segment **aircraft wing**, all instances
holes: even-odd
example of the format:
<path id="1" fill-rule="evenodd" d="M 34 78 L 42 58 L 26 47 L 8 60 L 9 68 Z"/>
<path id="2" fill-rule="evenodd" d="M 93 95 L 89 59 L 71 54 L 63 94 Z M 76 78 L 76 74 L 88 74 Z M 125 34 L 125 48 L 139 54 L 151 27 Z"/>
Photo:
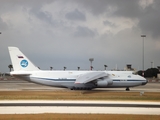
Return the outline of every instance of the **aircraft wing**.
<path id="1" fill-rule="evenodd" d="M 83 83 L 84 84 L 92 81 L 103 77 L 107 77 L 109 75 L 107 73 L 103 72 L 89 72 L 84 74 L 83 74 L 78 77 L 75 82 L 77 84 L 78 83 L 82 84 Z"/>

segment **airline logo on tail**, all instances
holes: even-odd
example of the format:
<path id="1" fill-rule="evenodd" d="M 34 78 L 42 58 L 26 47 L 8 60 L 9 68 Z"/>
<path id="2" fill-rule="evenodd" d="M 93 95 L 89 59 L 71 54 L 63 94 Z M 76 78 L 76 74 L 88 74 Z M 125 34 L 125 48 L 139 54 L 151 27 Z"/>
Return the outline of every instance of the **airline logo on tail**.
<path id="1" fill-rule="evenodd" d="M 20 63 L 20 65 L 24 68 L 28 66 L 28 61 L 26 60 L 22 60 Z"/>

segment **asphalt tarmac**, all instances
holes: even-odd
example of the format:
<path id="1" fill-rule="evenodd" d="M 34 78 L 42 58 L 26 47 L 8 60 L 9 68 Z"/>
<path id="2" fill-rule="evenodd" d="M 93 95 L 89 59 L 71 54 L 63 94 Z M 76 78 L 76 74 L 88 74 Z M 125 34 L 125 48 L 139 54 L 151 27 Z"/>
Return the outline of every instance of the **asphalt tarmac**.
<path id="1" fill-rule="evenodd" d="M 30 107 L 33 106 L 42 106 L 40 107 L 44 106 L 47 107 L 45 106 L 50 106 L 50 107 L 52 106 L 63 107 L 61 106 L 66 107 L 132 107 L 147 108 L 160 108 L 160 105 L 158 104 L 135 104 L 137 103 L 132 104 L 120 103 L 122 104 L 112 103 L 73 103 L 75 102 L 71 103 L 42 103 L 44 102 L 40 103 L 29 103 L 25 102 L 27 103 L 0 103 L 0 107 L 7 106 L 5 107 L 10 106 L 10 107 L 13 106 L 15 107 L 20 106 L 22 107 L 27 106 L 25 107 L 30 106 Z"/>
<path id="2" fill-rule="evenodd" d="M 68 90 L 70 89 L 64 88 L 53 87 L 42 85 L 37 84 L 26 81 L 21 80 L 17 80 L 13 79 L 15 80 L 0 80 L 0 91 L 19 91 L 24 90 L 31 91 L 29 90 L 34 91 L 32 90 L 39 91 L 46 91 L 63 90 Z M 130 87 L 130 91 L 137 92 L 143 91 L 146 92 L 160 92 L 160 82 L 156 83 L 148 83 L 145 85 L 144 86 Z M 99 89 L 99 91 L 103 90 L 104 92 L 104 90 L 113 92 L 117 91 L 121 92 L 125 91 L 125 88 L 95 88 L 97 89 L 92 89 L 98 91 Z"/>
<path id="3" fill-rule="evenodd" d="M 66 113 L 75 114 L 79 113 L 88 114 L 137 114 L 156 115 L 160 115 L 160 103 L 158 102 L 141 102 L 121 101 L 74 101 L 52 100 L 49 101 L 45 100 L 15 100 L 9 101 L 5 100 L 7 101 L 0 101 L 0 114 L 30 114 L 49 113 Z"/>

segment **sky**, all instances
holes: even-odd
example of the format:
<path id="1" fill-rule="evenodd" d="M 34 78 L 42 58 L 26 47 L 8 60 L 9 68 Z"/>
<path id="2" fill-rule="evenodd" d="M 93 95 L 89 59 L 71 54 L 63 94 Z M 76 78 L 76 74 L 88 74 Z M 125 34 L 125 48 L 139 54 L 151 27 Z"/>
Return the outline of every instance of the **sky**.
<path id="1" fill-rule="evenodd" d="M 104 65 L 108 66 L 107 70 L 112 70 L 116 68 L 123 70 L 126 64 L 132 64 L 132 67 L 138 70 L 142 70 L 143 48 L 143 39 L 140 35 L 147 35 L 144 39 L 144 69 L 147 69 L 151 67 L 151 63 L 153 62 L 152 66 L 155 67 L 160 66 L 160 6 L 160 0 L 0 0 L 0 72 L 8 72 L 9 70 L 8 66 L 11 62 L 8 50 L 8 46 L 13 46 L 17 47 L 37 66 L 41 69 L 49 70 L 51 66 L 55 70 L 63 70 L 64 65 L 69 70 L 77 70 L 77 66 L 84 71 L 90 69 L 90 65 L 89 58 L 94 58 L 92 65 L 95 70 L 104 70 Z"/>

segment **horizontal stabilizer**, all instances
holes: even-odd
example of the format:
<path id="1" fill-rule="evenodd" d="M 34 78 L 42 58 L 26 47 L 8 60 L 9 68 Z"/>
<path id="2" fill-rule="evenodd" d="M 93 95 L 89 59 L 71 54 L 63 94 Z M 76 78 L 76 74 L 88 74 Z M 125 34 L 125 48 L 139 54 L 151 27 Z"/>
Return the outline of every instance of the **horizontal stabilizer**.
<path id="1" fill-rule="evenodd" d="M 15 71 L 10 72 L 11 75 L 16 76 L 27 76 L 32 74 L 28 72 Z"/>
<path id="2" fill-rule="evenodd" d="M 83 83 L 84 84 L 92 81 L 103 77 L 107 77 L 109 75 L 107 73 L 103 72 L 89 72 L 81 75 L 76 79 L 75 83 L 81 83 L 82 84 Z"/>

